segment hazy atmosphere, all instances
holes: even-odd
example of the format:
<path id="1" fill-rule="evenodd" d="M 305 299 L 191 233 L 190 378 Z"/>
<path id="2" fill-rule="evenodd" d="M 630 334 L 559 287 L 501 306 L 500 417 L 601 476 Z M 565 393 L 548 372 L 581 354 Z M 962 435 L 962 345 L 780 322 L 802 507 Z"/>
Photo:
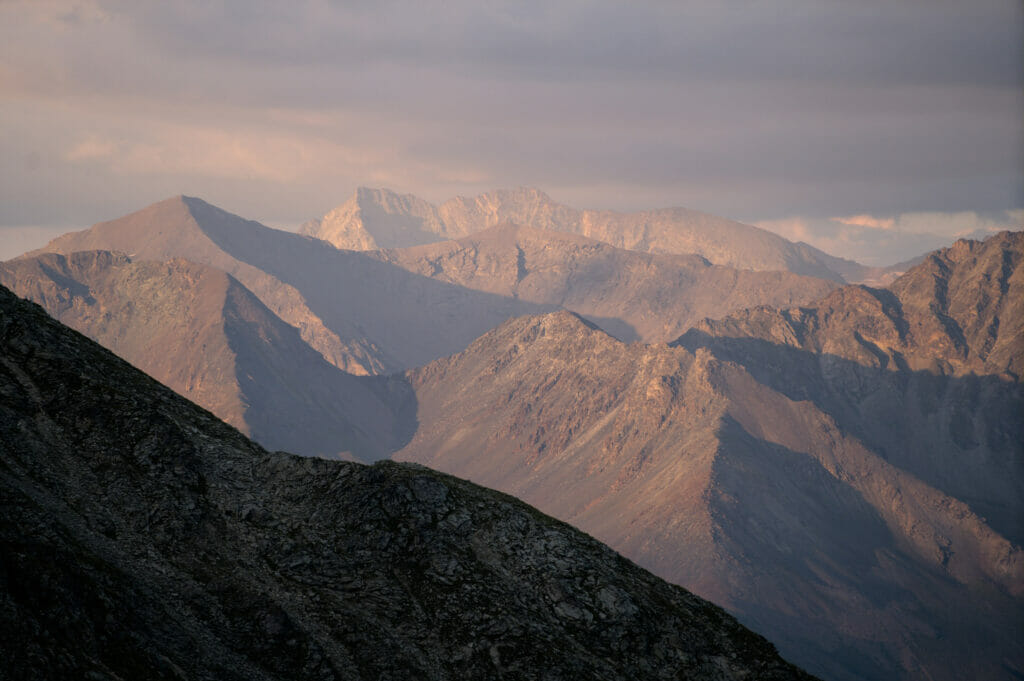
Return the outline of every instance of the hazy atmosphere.
<path id="1" fill-rule="evenodd" d="M 752 223 L 841 255 L 872 263 L 892 262 L 949 243 L 954 235 L 1021 227 L 1024 204 L 1024 106 L 1021 4 L 1014 0 L 967 2 L 698 2 L 422 3 L 400 2 L 55 2 L 0 1 L 0 257 L 10 257 L 63 231 L 110 219 L 175 194 L 195 195 L 244 216 L 289 229 L 344 202 L 357 186 L 387 187 L 435 201 L 521 184 L 541 188 L 557 201 L 581 208 L 637 209 L 683 206 Z"/>

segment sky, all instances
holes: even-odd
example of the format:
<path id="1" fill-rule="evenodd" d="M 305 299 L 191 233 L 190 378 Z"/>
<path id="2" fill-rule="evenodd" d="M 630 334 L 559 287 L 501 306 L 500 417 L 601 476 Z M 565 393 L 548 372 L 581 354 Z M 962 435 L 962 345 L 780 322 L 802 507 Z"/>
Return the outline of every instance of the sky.
<path id="1" fill-rule="evenodd" d="M 737 219 L 869 264 L 893 263 L 966 236 L 1024 227 L 1024 4 L 1017 0 L 827 0 L 475 1 L 310 0 L 278 1 L 0 0 L 0 258 L 11 257 L 58 233 L 122 215 L 176 194 L 192 195 L 271 226 L 294 227 L 344 202 L 358 186 L 385 187 L 438 202 L 500 188 L 532 186 L 573 207 L 624 210 L 682 206 Z"/>

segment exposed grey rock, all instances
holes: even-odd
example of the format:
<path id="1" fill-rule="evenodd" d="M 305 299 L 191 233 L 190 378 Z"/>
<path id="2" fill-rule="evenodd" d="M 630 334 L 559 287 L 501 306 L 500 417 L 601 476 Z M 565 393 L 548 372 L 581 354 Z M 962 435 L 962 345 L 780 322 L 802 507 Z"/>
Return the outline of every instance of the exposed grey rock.
<path id="1" fill-rule="evenodd" d="M 58 679 L 792 679 L 811 678 L 780 660 L 771 645 L 717 608 L 641 570 L 603 545 L 511 498 L 416 466 L 384 463 L 370 467 L 266 452 L 234 430 L 9 292 L 0 288 L 0 640 L 3 678 Z"/>

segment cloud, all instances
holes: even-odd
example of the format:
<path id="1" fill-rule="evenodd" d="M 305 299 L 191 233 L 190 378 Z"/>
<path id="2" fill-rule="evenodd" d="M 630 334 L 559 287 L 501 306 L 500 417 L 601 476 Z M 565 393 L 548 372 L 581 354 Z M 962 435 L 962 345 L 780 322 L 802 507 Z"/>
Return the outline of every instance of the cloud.
<path id="1" fill-rule="evenodd" d="M 94 136 L 90 136 L 77 143 L 68 150 L 65 155 L 65 159 L 69 161 L 83 161 L 113 157 L 117 151 L 117 145 L 109 140 L 104 140 Z"/>
<path id="2" fill-rule="evenodd" d="M 864 214 L 846 217 L 836 217 L 830 218 L 831 221 L 841 223 L 847 225 L 864 227 L 874 229 L 890 230 L 894 228 L 897 221 L 893 218 L 879 218 Z"/>
<path id="3" fill-rule="evenodd" d="M 950 245 L 958 238 L 982 239 L 1002 230 L 1018 231 L 1024 228 L 1024 210 L 1019 209 L 986 214 L 970 211 L 952 213 L 930 212 L 915 212 L 883 217 L 868 215 L 826 219 L 795 217 L 757 222 L 758 226 L 795 241 L 802 241 L 833 255 L 855 260 L 870 265 L 887 265 L 905 261 L 932 250 Z"/>
<path id="4" fill-rule="evenodd" d="M 630 209 L 683 205 L 748 221 L 804 216 L 891 216 L 914 212 L 992 211 L 1024 206 L 1024 53 L 1019 36 L 1024 14 L 1017 0 L 924 3 L 913 1 L 734 3 L 709 2 L 450 2 L 441 7 L 403 0 L 364 2 L 237 0 L 161 3 L 114 0 L 83 2 L 9 2 L 0 2 L 0 111 L 7 133 L 0 141 L 0 224 L 110 217 L 165 195 L 191 191 L 256 218 L 301 222 L 342 201 L 358 184 L 385 184 L 435 200 L 510 185 L 537 185 L 579 206 Z"/>

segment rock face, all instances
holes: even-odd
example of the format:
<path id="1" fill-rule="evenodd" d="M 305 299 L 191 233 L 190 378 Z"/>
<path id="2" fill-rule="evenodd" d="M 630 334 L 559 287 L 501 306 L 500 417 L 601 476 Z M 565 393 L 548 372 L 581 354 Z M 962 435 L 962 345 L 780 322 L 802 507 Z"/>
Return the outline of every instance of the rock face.
<path id="1" fill-rule="evenodd" d="M 964 243 L 935 255 L 894 284 L 892 292 L 846 286 L 806 309 L 758 309 L 689 331 L 675 347 L 624 345 L 568 312 L 510 321 L 457 355 L 408 374 L 417 396 L 419 429 L 397 458 L 419 462 L 510 493 L 591 533 L 657 574 L 723 604 L 775 641 L 786 656 L 828 679 L 1010 679 L 1024 673 L 1024 418 L 1024 391 L 1014 372 L 1024 339 L 1018 329 L 1020 235 L 1001 235 L 984 243 Z M 945 303 L 916 297 L 922 290 L 971 290 L 979 291 L 977 304 Z M 902 346 L 882 344 L 890 331 Z"/>
<path id="2" fill-rule="evenodd" d="M 572 311 L 598 323 L 605 330 L 625 341 L 668 342 L 705 317 L 721 317 L 723 310 L 737 310 L 756 305 L 788 305 L 813 301 L 836 287 L 832 282 L 781 272 L 759 272 L 712 265 L 698 255 L 659 255 L 625 250 L 580 236 L 505 223 L 457 240 L 381 253 L 381 258 L 414 273 L 475 290 Z"/>
<path id="3" fill-rule="evenodd" d="M 169 387 L 212 412 L 267 447 L 309 455 L 377 460 L 407 440 L 412 426 L 403 420 L 403 392 L 409 392 L 402 382 L 375 377 L 355 377 L 336 368 L 301 340 L 297 330 L 280 320 L 234 278 L 217 269 L 179 259 L 163 262 L 131 262 L 124 254 L 88 250 L 67 256 L 49 254 L 0 263 L 0 283 L 44 306 L 57 319 L 92 338 Z"/>
<path id="4" fill-rule="evenodd" d="M 388 463 L 370 466 L 267 453 L 234 430 L 0 287 L 0 637 L 6 678 L 296 679 L 810 679 L 778 658 L 772 646 L 717 608 L 643 571 L 588 537 L 508 497 L 417 467 Z"/>
<path id="5" fill-rule="evenodd" d="M 884 268 L 872 268 L 831 256 L 804 243 L 794 243 L 759 228 L 691 210 L 674 208 L 626 214 L 609 211 L 579 210 L 553 202 L 543 191 L 527 188 L 495 191 L 471 198 L 457 197 L 437 206 L 408 195 L 399 195 L 388 190 L 359 188 L 348 202 L 324 216 L 303 226 L 302 233 L 325 240 L 342 249 L 366 250 L 382 247 L 404 247 L 462 237 L 507 222 L 541 229 L 575 233 L 624 249 L 650 253 L 697 254 L 718 265 L 764 271 L 784 271 L 841 282 L 885 277 Z"/>

